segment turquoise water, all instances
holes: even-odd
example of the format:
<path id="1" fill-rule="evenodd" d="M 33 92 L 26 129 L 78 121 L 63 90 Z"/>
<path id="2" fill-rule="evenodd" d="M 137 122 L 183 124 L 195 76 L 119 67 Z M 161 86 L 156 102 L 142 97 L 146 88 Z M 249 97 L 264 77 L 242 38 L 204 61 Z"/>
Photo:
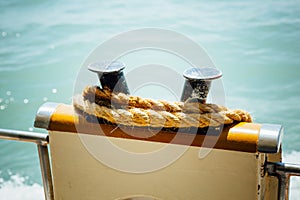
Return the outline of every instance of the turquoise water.
<path id="1" fill-rule="evenodd" d="M 117 34 L 134 29 L 148 27 L 166 28 L 183 34 L 200 44 L 204 47 L 223 73 L 223 82 L 225 90 L 227 106 L 234 108 L 242 108 L 251 112 L 257 122 L 263 122 L 283 124 L 285 128 L 283 146 L 286 157 L 295 162 L 300 162 L 300 92 L 300 1 L 233 1 L 229 2 L 217 1 L 204 2 L 192 1 L 152 1 L 147 2 L 130 0 L 124 1 L 72 1 L 0 0 L 0 128 L 6 128 L 42 132 L 46 131 L 33 128 L 33 120 L 38 107 L 44 102 L 49 101 L 71 103 L 74 82 L 81 64 L 92 50 L 99 44 Z M 0 141 L 0 197 L 10 194 L 12 199 L 18 199 L 17 194 L 27 190 L 36 191 L 35 195 L 39 196 L 41 180 L 36 149 L 35 145 L 15 142 Z M 295 187 L 299 192 L 300 188 L 299 181 Z"/>

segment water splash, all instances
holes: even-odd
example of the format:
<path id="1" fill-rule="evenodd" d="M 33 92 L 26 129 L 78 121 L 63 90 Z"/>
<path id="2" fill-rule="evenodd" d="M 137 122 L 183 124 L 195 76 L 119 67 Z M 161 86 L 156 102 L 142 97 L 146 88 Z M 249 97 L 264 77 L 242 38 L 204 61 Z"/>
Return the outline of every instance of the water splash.
<path id="1" fill-rule="evenodd" d="M 2 33 L 2 37 L 6 37 L 7 35 L 7 33 L 3 31 Z"/>
<path id="2" fill-rule="evenodd" d="M 11 175 L 9 180 L 4 180 L 4 179 L 0 177 L 0 196 L 2 200 L 30 200 L 34 199 L 37 200 L 44 200 L 43 187 L 40 185 L 36 183 L 29 185 L 25 183 L 27 178 L 21 176 L 17 174 L 13 175 L 10 173 Z"/>
<path id="3" fill-rule="evenodd" d="M 53 88 L 52 91 L 53 94 L 56 94 L 57 93 L 57 89 L 55 88 Z"/>
<path id="4" fill-rule="evenodd" d="M 24 104 L 28 104 L 29 103 L 29 99 L 26 98 L 23 100 Z"/>

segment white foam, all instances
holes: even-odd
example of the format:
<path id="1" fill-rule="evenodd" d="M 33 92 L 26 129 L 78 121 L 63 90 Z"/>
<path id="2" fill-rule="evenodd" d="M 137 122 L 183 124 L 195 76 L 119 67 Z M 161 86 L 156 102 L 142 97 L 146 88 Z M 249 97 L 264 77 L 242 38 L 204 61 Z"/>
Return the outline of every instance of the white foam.
<path id="1" fill-rule="evenodd" d="M 7 35 L 7 33 L 3 31 L 2 34 L 3 37 L 6 37 Z"/>
<path id="2" fill-rule="evenodd" d="M 36 183 L 29 185 L 25 184 L 25 180 L 27 179 L 18 175 L 11 175 L 10 180 L 6 181 L 5 182 L 3 178 L 0 178 L 0 194 L 1 200 L 34 200 L 32 199 L 39 200 L 44 200 L 44 195 L 42 186 Z"/>
<path id="3" fill-rule="evenodd" d="M 291 177 L 290 184 L 290 195 L 289 193 L 290 198 L 288 199 L 293 200 L 300 200 L 300 177 Z M 283 156 L 283 162 L 287 163 L 298 164 L 300 165 L 300 152 L 294 151 L 288 154 L 284 153 Z"/>
<path id="4" fill-rule="evenodd" d="M 28 104 L 29 102 L 29 100 L 25 98 L 24 101 L 23 99 L 24 104 Z"/>
<path id="5" fill-rule="evenodd" d="M 55 88 L 53 88 L 52 91 L 53 94 L 57 93 L 57 89 Z"/>

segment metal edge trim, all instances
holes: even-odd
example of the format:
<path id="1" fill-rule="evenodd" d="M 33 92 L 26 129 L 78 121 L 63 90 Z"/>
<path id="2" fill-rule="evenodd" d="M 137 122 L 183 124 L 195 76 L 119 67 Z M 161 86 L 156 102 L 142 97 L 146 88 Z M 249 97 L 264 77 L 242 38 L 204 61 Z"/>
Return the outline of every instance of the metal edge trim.
<path id="1" fill-rule="evenodd" d="M 35 119 L 34 123 L 34 127 L 39 128 L 48 129 L 50 124 L 52 114 L 54 113 L 56 109 L 60 104 L 58 103 L 50 102 L 46 102 L 48 103 L 44 103 L 38 110 Z"/>
<path id="2" fill-rule="evenodd" d="M 282 125 L 274 124 L 262 124 L 259 135 L 258 142 L 258 152 L 265 153 L 278 153 L 282 142 L 283 131 L 283 127 Z"/>

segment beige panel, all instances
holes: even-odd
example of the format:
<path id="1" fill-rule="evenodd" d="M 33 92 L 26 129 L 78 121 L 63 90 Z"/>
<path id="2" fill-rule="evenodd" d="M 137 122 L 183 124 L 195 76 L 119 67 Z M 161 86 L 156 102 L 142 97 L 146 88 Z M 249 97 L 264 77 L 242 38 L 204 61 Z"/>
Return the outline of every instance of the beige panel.
<path id="1" fill-rule="evenodd" d="M 248 200 L 258 199 L 258 188 L 260 173 L 260 159 L 262 158 L 255 153 L 250 153 L 213 149 L 204 159 L 199 159 L 199 147 L 189 147 L 182 157 L 170 165 L 164 168 L 153 172 L 136 174 L 121 172 L 110 168 L 103 164 L 92 156 L 83 145 L 77 134 L 61 132 L 50 131 L 50 143 L 54 184 L 55 200 L 63 199 L 68 200 L 85 199 L 110 200 L 137 195 L 145 195 L 155 197 L 159 199 L 170 200 L 179 199 L 186 200 L 201 199 L 205 200 L 224 199 L 239 199 Z M 163 143 L 115 138 L 109 138 L 113 143 L 129 151 L 136 151 L 145 153 L 150 150 L 163 148 Z M 90 139 L 99 142 L 106 139 L 102 136 L 88 135 L 84 135 Z M 180 151 L 184 146 L 171 144 L 172 151 Z M 122 159 L 126 163 L 126 157 Z M 146 163 L 140 163 L 141 166 Z"/>

